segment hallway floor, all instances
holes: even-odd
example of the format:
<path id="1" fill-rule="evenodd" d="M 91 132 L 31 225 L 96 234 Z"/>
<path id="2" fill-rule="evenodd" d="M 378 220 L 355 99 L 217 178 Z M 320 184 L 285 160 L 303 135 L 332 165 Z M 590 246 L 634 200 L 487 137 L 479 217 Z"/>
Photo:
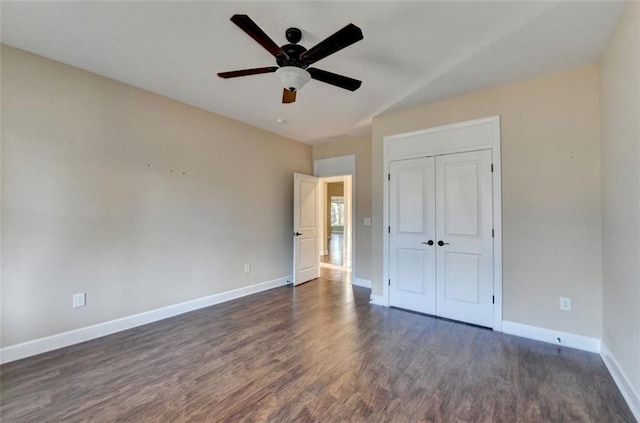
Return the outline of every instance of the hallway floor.
<path id="1" fill-rule="evenodd" d="M 344 235 L 340 233 L 332 233 L 327 245 L 329 254 L 321 256 L 321 263 L 325 263 L 330 264 L 336 266 L 344 266 L 345 261 L 345 252 L 343 248 L 343 243 Z"/>

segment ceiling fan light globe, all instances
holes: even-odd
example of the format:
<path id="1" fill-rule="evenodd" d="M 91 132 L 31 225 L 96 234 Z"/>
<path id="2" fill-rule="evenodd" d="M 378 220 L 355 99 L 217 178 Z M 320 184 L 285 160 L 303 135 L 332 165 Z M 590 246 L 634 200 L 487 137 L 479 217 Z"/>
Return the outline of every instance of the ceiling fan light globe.
<path id="1" fill-rule="evenodd" d="M 293 92 L 300 90 L 311 78 L 311 76 L 306 70 L 293 66 L 285 66 L 278 69 L 275 73 L 280 79 L 282 86 L 286 89 Z"/>

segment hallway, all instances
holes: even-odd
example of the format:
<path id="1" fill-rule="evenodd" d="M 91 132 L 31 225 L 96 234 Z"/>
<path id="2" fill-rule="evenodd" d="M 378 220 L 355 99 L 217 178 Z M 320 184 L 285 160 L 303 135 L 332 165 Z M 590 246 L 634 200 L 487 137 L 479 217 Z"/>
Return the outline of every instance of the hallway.
<path id="1" fill-rule="evenodd" d="M 341 233 L 332 233 L 330 239 L 328 243 L 328 252 L 329 254 L 321 256 L 321 263 L 330 264 L 336 266 L 344 266 L 345 260 L 345 252 L 343 246 L 344 235 Z"/>

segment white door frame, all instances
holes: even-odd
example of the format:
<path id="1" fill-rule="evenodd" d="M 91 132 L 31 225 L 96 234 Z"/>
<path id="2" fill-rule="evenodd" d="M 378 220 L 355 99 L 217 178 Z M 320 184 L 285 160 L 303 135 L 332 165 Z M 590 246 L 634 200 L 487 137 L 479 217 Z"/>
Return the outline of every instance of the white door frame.
<path id="1" fill-rule="evenodd" d="M 456 123 L 412 132 L 391 135 L 383 137 L 383 276 L 383 305 L 389 306 L 389 256 L 390 252 L 388 226 L 389 228 L 389 165 L 391 161 L 488 149 L 492 150 L 493 176 L 492 186 L 493 190 L 494 268 L 494 292 L 495 298 L 493 322 L 493 330 L 502 332 L 502 239 L 501 190 L 501 149 L 500 116 L 493 116 L 485 118 Z"/>
<path id="2" fill-rule="evenodd" d="M 356 196 L 356 155 L 347 155 L 345 156 L 315 160 L 314 163 L 314 176 L 321 178 L 350 175 L 351 177 L 351 193 L 350 197 L 351 209 L 351 217 L 350 221 L 351 235 L 350 251 L 351 263 L 351 275 L 352 283 L 356 278 L 356 258 L 355 254 L 356 234 L 356 204 L 355 200 Z"/>

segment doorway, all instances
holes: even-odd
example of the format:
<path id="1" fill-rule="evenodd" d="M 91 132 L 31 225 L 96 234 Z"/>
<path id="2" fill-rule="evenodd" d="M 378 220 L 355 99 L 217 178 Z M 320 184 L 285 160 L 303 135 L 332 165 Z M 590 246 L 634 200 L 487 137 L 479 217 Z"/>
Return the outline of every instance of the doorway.
<path id="1" fill-rule="evenodd" d="M 321 226 L 320 255 L 320 267 L 347 273 L 342 279 L 346 282 L 350 282 L 352 259 L 352 216 L 351 175 L 344 175 L 320 178 L 322 200 L 320 206 Z"/>
<path id="2" fill-rule="evenodd" d="M 324 233 L 321 259 L 321 263 L 339 267 L 344 267 L 346 262 L 345 227 L 345 211 L 344 184 L 343 180 L 338 182 L 324 182 L 326 196 L 322 204 L 324 215 Z"/>
<path id="3" fill-rule="evenodd" d="M 334 281 L 352 283 L 353 266 L 354 224 L 354 200 L 353 175 L 321 177 L 294 173 L 294 203 L 293 236 L 294 242 L 293 273 L 293 284 L 296 285 L 320 277 Z M 321 163 L 318 167 L 322 170 Z"/>
<path id="4" fill-rule="evenodd" d="M 356 206 L 355 202 L 356 194 L 356 155 L 341 156 L 314 160 L 314 175 L 320 179 L 320 189 L 321 193 L 320 206 L 320 221 L 321 227 L 319 231 L 322 235 L 318 247 L 321 272 L 321 276 L 331 280 L 354 284 L 358 284 L 359 280 L 355 277 L 357 266 L 355 255 L 356 234 L 355 229 Z M 326 185 L 330 183 L 343 183 L 343 205 L 339 205 L 339 201 L 334 201 L 336 210 L 339 214 L 343 210 L 343 220 L 338 215 L 335 228 L 331 228 L 331 238 L 329 238 L 328 229 L 332 226 L 330 220 L 330 206 L 331 200 L 327 201 L 328 197 Z M 342 264 L 334 264 L 324 256 L 330 255 L 331 250 L 342 259 Z M 325 241 L 334 241 L 334 249 L 330 250 L 330 243 L 325 246 Z M 342 234 L 338 233 L 342 228 Z M 326 263 L 322 263 L 324 257 Z M 343 223 L 342 227 L 339 223 Z"/>

